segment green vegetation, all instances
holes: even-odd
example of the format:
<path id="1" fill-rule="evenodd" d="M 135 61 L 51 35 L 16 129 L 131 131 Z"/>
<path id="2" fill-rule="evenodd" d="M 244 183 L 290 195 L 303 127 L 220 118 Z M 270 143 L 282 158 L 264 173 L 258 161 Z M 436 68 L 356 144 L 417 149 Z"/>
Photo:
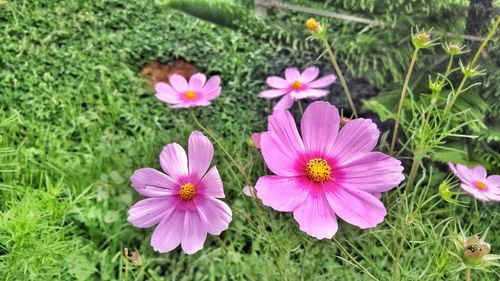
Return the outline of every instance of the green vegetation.
<path id="1" fill-rule="evenodd" d="M 0 277 L 8 280 L 350 280 L 391 279 L 393 264 L 392 243 L 401 241 L 403 248 L 398 264 L 401 280 L 460 280 L 464 278 L 460 261 L 461 252 L 454 247 L 457 233 L 481 234 L 490 229 L 487 239 L 493 246 L 492 253 L 500 253 L 499 207 L 476 202 L 465 195 L 459 198 L 466 207 L 445 202 L 439 197 L 437 187 L 447 176 L 447 170 L 430 167 L 406 198 L 400 189 L 383 196 L 389 212 L 386 222 L 377 228 L 365 231 L 342 223 L 336 238 L 351 257 L 332 241 L 319 241 L 301 232 L 289 214 L 281 214 L 255 204 L 242 194 L 243 178 L 217 147 L 215 163 L 223 177 L 227 201 L 234 213 L 230 228 L 220 236 L 207 239 L 203 250 L 191 257 L 176 251 L 165 254 L 154 253 L 148 241 L 152 231 L 136 229 L 127 222 L 127 209 L 140 198 L 133 190 L 128 179 L 134 170 L 141 167 L 159 167 L 157 156 L 165 143 L 177 142 L 184 146 L 190 131 L 198 129 L 187 111 L 173 110 L 155 99 L 144 78 L 139 75 L 140 66 L 152 61 L 171 62 L 182 59 L 192 63 L 205 73 L 221 75 L 223 93 L 211 106 L 196 112 L 206 126 L 222 135 L 225 147 L 240 158 L 254 180 L 266 172 L 259 153 L 246 144 L 251 132 L 264 130 L 272 104 L 257 97 L 267 75 L 281 73 L 285 66 L 319 64 L 324 72 L 332 71 L 327 61 L 314 62 L 319 54 L 314 44 L 294 45 L 294 41 L 254 37 L 251 32 L 226 29 L 156 5 L 153 1 L 0 1 L 0 205 Z M 333 45 L 352 77 L 362 77 L 377 87 L 389 89 L 394 81 L 399 82 L 412 50 L 408 40 L 398 44 L 409 30 L 396 34 L 373 28 L 360 34 L 359 26 L 348 23 L 336 24 Z M 492 105 L 483 126 L 476 127 L 481 145 L 469 147 L 476 157 L 496 168 L 499 164 L 498 149 L 483 144 L 499 142 L 498 130 L 491 126 L 498 117 L 498 68 L 494 69 L 487 81 L 483 99 L 474 101 L 481 106 Z M 288 28 L 301 36 L 306 15 L 279 11 L 271 17 L 277 21 L 289 21 Z M 353 12 L 390 13 L 392 7 L 369 4 L 364 7 L 354 7 L 351 1 L 329 1 Z M 387 104 L 382 99 L 397 99 L 399 92 L 386 90 L 371 103 L 383 113 Z M 457 19 L 462 18 L 455 8 L 464 1 L 434 1 L 442 3 L 441 16 L 447 11 Z M 141 253 L 142 263 L 135 265 L 123 258 L 124 248 Z M 498 280 L 498 273 L 473 271 L 473 280 Z M 330 100 L 348 110 L 346 102 L 337 85 Z M 352 91 L 358 106 L 365 95 L 362 89 Z M 436 12 L 435 7 L 423 4 L 417 13 Z M 380 19 L 391 20 L 389 26 L 394 27 L 397 22 L 385 13 Z M 460 28 L 450 19 L 448 28 L 452 31 Z M 413 24 L 413 17 L 406 15 L 405 21 Z M 371 62 L 364 53 L 377 58 Z"/>

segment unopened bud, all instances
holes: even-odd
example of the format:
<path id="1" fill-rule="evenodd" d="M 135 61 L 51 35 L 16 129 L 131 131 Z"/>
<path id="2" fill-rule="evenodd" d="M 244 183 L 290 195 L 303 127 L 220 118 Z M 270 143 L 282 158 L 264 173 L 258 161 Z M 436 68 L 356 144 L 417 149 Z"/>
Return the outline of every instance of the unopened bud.
<path id="1" fill-rule="evenodd" d="M 312 32 L 316 31 L 316 30 L 319 26 L 320 25 L 319 22 L 318 22 L 313 18 L 311 18 L 306 21 L 306 25 L 307 29 L 311 31 Z"/>

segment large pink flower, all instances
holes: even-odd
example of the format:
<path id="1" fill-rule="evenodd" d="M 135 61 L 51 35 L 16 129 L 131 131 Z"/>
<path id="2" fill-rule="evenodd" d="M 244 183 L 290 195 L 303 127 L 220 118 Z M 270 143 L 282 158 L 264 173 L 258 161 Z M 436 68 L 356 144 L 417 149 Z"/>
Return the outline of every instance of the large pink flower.
<path id="1" fill-rule="evenodd" d="M 141 200 L 130 208 L 128 221 L 137 227 L 146 228 L 158 224 L 152 235 L 151 244 L 156 251 L 167 252 L 172 250 L 181 244 L 184 252 L 188 254 L 193 254 L 202 248 L 207 234 L 218 235 L 223 231 L 227 229 L 233 215 L 228 205 L 217 199 L 224 197 L 223 186 L 219 173 L 215 166 L 208 170 L 214 151 L 213 145 L 202 133 L 194 131 L 189 138 L 188 157 L 182 147 L 176 143 L 166 145 L 160 155 L 160 164 L 164 173 L 151 168 L 143 168 L 135 171 L 131 178 L 132 184 L 138 193 L 150 198 Z"/>
<path id="2" fill-rule="evenodd" d="M 379 132 L 375 124 L 370 120 L 361 118 L 350 121 L 339 131 L 340 118 L 337 108 L 326 102 L 314 102 L 305 111 L 301 121 L 301 138 L 292 116 L 288 111 L 276 111 L 269 118 L 268 131 L 264 133 L 261 139 L 261 150 L 267 166 L 275 175 L 261 177 L 256 184 L 257 194 L 264 204 L 282 212 L 293 212 L 294 219 L 298 222 L 302 231 L 319 239 L 332 238 L 338 229 L 336 215 L 347 222 L 362 228 L 374 227 L 383 221 L 387 211 L 382 202 L 372 194 L 388 191 L 398 185 L 404 178 L 400 161 L 380 152 L 373 152 L 379 137 Z"/>
<path id="3" fill-rule="evenodd" d="M 268 86 L 275 89 L 265 90 L 259 94 L 260 97 L 268 99 L 283 96 L 279 102 L 273 108 L 274 111 L 281 110 L 285 110 L 290 108 L 295 100 L 307 98 L 316 99 L 324 96 L 328 94 L 328 90 L 322 89 L 334 83 L 336 79 L 336 75 L 328 75 L 316 80 L 319 74 L 319 68 L 313 66 L 305 69 L 301 74 L 297 68 L 286 68 L 285 73 L 285 79 L 277 76 L 271 76 L 267 78 L 266 82 Z"/>
<path id="4" fill-rule="evenodd" d="M 173 106 L 171 108 L 185 108 L 199 106 L 206 106 L 210 105 L 211 101 L 218 97 L 221 93 L 220 80 L 220 76 L 212 76 L 207 82 L 205 74 L 197 73 L 191 76 L 188 83 L 184 77 L 180 75 L 174 74 L 169 78 L 169 84 L 163 82 L 155 83 L 156 97 L 160 100 Z"/>
<path id="5" fill-rule="evenodd" d="M 473 168 L 468 168 L 467 166 L 460 164 L 455 165 L 449 162 L 449 166 L 453 173 L 462 181 L 461 186 L 462 189 L 476 198 L 482 201 L 488 202 L 489 201 L 500 201 L 500 175 L 493 175 L 487 176 L 487 172 L 485 168 L 479 165 Z"/>

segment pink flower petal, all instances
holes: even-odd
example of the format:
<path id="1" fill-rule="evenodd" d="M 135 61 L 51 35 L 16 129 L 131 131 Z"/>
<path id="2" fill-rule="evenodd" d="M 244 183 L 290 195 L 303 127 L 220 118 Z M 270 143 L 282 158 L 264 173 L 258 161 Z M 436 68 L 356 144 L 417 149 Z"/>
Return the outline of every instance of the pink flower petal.
<path id="1" fill-rule="evenodd" d="M 318 77 L 319 73 L 319 68 L 314 66 L 312 66 L 307 68 L 301 73 L 300 77 L 300 81 L 303 83 L 308 83 L 312 81 Z"/>
<path id="2" fill-rule="evenodd" d="M 308 153 L 313 154 L 318 153 L 323 156 L 330 155 L 334 145 L 338 133 L 340 121 L 338 110 L 333 106 L 327 102 L 321 102 L 317 101 L 309 105 L 305 111 L 301 121 L 301 128 L 302 136 L 305 148 Z"/>
<path id="3" fill-rule="evenodd" d="M 351 190 L 361 190 L 370 193 L 385 192 L 399 185 L 404 180 L 403 167 L 400 161 L 396 159 L 379 152 L 370 152 L 366 153 L 362 153 L 353 157 L 335 168 L 336 179 L 339 185 Z"/>
<path id="4" fill-rule="evenodd" d="M 221 81 L 219 76 L 217 75 L 210 77 L 206 83 L 203 87 L 202 91 L 205 92 L 210 92 L 221 88 L 220 85 Z"/>
<path id="5" fill-rule="evenodd" d="M 183 76 L 176 74 L 174 74 L 170 76 L 169 81 L 173 88 L 177 91 L 181 93 L 188 91 L 188 84 L 186 80 Z"/>
<path id="6" fill-rule="evenodd" d="M 206 77 L 204 74 L 200 73 L 196 73 L 191 76 L 189 82 L 189 90 L 197 92 L 201 91 L 206 81 Z"/>
<path id="7" fill-rule="evenodd" d="M 251 139 L 257 149 L 260 149 L 261 148 L 260 144 L 261 140 L 261 137 L 262 133 L 254 133 L 251 135 Z"/>
<path id="8" fill-rule="evenodd" d="M 303 167 L 298 167 L 297 163 L 300 157 L 299 155 L 295 153 L 290 151 L 290 148 L 285 145 L 278 137 L 274 132 L 264 132 L 261 138 L 261 149 L 263 157 L 267 166 L 274 174 L 282 176 L 291 176 L 304 175 L 305 173 Z"/>
<path id="9" fill-rule="evenodd" d="M 222 231 L 228 229 L 229 224 L 232 219 L 232 212 L 227 204 L 219 200 L 208 197 L 204 199 L 202 204 L 198 204 L 197 207 L 198 213 L 202 222 L 209 233 L 213 235 L 220 235 Z"/>
<path id="10" fill-rule="evenodd" d="M 168 196 L 173 194 L 174 190 L 178 184 L 170 177 L 152 168 L 143 168 L 135 171 L 131 177 L 131 181 L 132 185 L 136 190 L 139 194 L 149 197 L 153 197 Z"/>
<path id="11" fill-rule="evenodd" d="M 251 197 L 253 196 L 251 191 L 251 187 L 249 186 L 244 186 L 242 192 L 243 190 L 243 192 L 246 196 Z"/>
<path id="12" fill-rule="evenodd" d="M 287 93 L 287 90 L 285 89 L 273 89 L 269 90 L 266 90 L 260 93 L 259 96 L 260 97 L 269 99 L 272 98 L 278 97 L 283 95 Z"/>
<path id="13" fill-rule="evenodd" d="M 204 99 L 208 100 L 206 101 L 211 101 L 219 96 L 220 96 L 222 89 L 221 87 L 217 87 L 217 88 L 211 90 L 204 93 Z"/>
<path id="14" fill-rule="evenodd" d="M 298 69 L 294 67 L 290 67 L 285 69 L 285 76 L 286 80 L 290 83 L 292 83 L 295 81 L 300 80 L 300 77 L 301 75 Z"/>
<path id="15" fill-rule="evenodd" d="M 294 100 L 293 99 L 290 95 L 284 95 L 277 104 L 273 107 L 273 111 L 277 111 L 286 110 L 290 108 L 293 104 Z"/>
<path id="16" fill-rule="evenodd" d="M 486 180 L 487 176 L 487 172 L 485 168 L 479 165 L 469 170 L 471 174 L 477 182 L 478 181 L 484 182 Z"/>
<path id="17" fill-rule="evenodd" d="M 294 218 L 299 224 L 301 230 L 318 239 L 331 239 L 335 234 L 337 232 L 338 226 L 335 214 L 329 205 L 324 195 L 320 193 L 316 194 L 310 193 L 309 195 L 302 205 L 295 209 L 293 213 Z"/>
<path id="18" fill-rule="evenodd" d="M 340 131 L 336 139 L 333 151 L 333 155 L 340 164 L 358 153 L 369 152 L 373 150 L 377 144 L 380 133 L 375 124 L 369 119 L 359 118 L 348 122 Z"/>
<path id="19" fill-rule="evenodd" d="M 197 179 L 201 179 L 208 169 L 214 154 L 214 148 L 212 144 L 209 139 L 200 132 L 194 130 L 189 137 L 188 144 L 189 170 L 189 175 Z"/>
<path id="20" fill-rule="evenodd" d="M 335 82 L 337 77 L 334 75 L 327 75 L 317 80 L 310 82 L 307 84 L 309 88 L 322 88 L 327 87 L 334 83 Z"/>
<path id="21" fill-rule="evenodd" d="M 373 227 L 382 222 L 387 213 L 383 203 L 372 195 L 362 191 L 356 191 L 344 189 L 337 185 L 331 184 L 325 191 L 326 197 L 331 207 L 336 214 L 345 221 L 349 223 L 357 226 L 363 229 Z"/>
<path id="22" fill-rule="evenodd" d="M 301 138 L 299 134 L 293 117 L 290 112 L 286 111 L 277 111 L 268 117 L 268 130 L 275 133 L 287 148 L 293 151 L 298 154 L 302 154 L 305 149 Z"/>
<path id="23" fill-rule="evenodd" d="M 485 182 L 488 187 L 491 188 L 500 188 L 500 175 L 492 175 L 487 177 Z"/>
<path id="24" fill-rule="evenodd" d="M 457 175 L 463 182 L 464 182 L 468 183 L 472 185 L 473 184 L 477 181 L 481 181 L 475 177 L 470 168 L 464 165 L 460 164 L 456 164 L 455 169 L 456 167 Z"/>
<path id="25" fill-rule="evenodd" d="M 168 252 L 176 248 L 181 242 L 183 224 L 184 216 L 184 211 L 173 211 L 162 219 L 154 231 L 151 240 L 151 244 L 154 250 L 163 253 Z"/>
<path id="26" fill-rule="evenodd" d="M 327 90 L 323 90 L 311 88 L 310 88 L 300 92 L 301 98 L 305 98 L 314 99 L 326 96 L 329 92 Z"/>
<path id="27" fill-rule="evenodd" d="M 312 182 L 304 177 L 293 177 L 271 176 L 261 176 L 257 182 L 255 187 L 257 191 L 257 197 L 262 200 L 263 204 L 272 208 L 278 211 L 286 212 L 293 211 L 304 202 L 308 195 L 310 186 L 312 185 Z"/>
<path id="28" fill-rule="evenodd" d="M 173 104 L 177 104 L 181 102 L 179 98 L 180 93 L 178 92 L 169 85 L 163 82 L 159 82 L 155 84 L 156 95 L 155 95 L 157 99 L 166 103 Z"/>
<path id="29" fill-rule="evenodd" d="M 136 203 L 129 209 L 128 214 L 128 221 L 136 227 L 143 228 L 148 228 L 158 223 L 174 209 L 174 205 L 172 204 L 172 200 L 168 197 L 159 197 L 155 198 L 148 198 L 141 200 Z"/>
<path id="30" fill-rule="evenodd" d="M 214 165 L 204 176 L 200 181 L 198 184 L 199 186 L 199 193 L 204 195 L 206 196 L 210 196 L 218 198 L 223 198 L 224 196 L 223 183 L 217 169 Z"/>
<path id="31" fill-rule="evenodd" d="M 184 220 L 183 224 L 181 240 L 181 244 L 183 251 L 187 254 L 193 254 L 202 249 L 204 243 L 206 239 L 207 233 L 207 229 L 205 225 L 201 219 L 198 212 L 190 212 L 186 211 L 184 214 Z"/>
<path id="32" fill-rule="evenodd" d="M 289 86 L 290 88 L 290 83 L 284 79 L 280 77 L 276 76 L 271 76 L 266 79 L 266 82 L 270 87 L 280 89 L 287 89 Z"/>
<path id="33" fill-rule="evenodd" d="M 178 180 L 188 175 L 188 171 L 187 158 L 186 154 L 183 148 L 179 144 L 175 143 L 172 143 L 165 146 L 162 151 L 160 155 L 160 164 L 164 172 L 175 180 Z"/>

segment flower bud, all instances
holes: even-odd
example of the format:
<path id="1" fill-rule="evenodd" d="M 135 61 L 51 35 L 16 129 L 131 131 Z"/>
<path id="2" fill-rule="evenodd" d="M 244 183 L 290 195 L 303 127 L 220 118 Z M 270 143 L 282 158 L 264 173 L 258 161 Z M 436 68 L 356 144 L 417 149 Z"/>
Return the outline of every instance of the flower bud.
<path id="1" fill-rule="evenodd" d="M 436 44 L 434 42 L 438 39 L 432 40 L 431 41 L 431 37 L 429 33 L 424 31 L 425 30 L 420 31 L 419 32 L 417 28 L 417 32 L 415 33 L 412 32 L 411 36 L 412 42 L 415 48 L 417 49 L 421 49 L 428 48 L 434 45 Z"/>
<path id="2" fill-rule="evenodd" d="M 464 54 L 465 53 L 469 51 L 465 49 L 465 45 L 459 46 L 461 45 L 455 44 L 451 44 L 445 43 L 443 46 L 443 48 L 448 54 L 452 56 Z"/>
<path id="3" fill-rule="evenodd" d="M 483 241 L 477 236 L 471 236 L 466 239 L 464 243 L 464 260 L 467 265 L 472 266 L 480 265 L 483 261 L 483 257 L 489 253 L 490 249 L 490 244 Z"/>
<path id="4" fill-rule="evenodd" d="M 320 25 L 319 22 L 318 22 L 313 18 L 311 18 L 306 21 L 306 25 L 307 29 L 311 31 L 312 32 L 316 31 Z"/>

